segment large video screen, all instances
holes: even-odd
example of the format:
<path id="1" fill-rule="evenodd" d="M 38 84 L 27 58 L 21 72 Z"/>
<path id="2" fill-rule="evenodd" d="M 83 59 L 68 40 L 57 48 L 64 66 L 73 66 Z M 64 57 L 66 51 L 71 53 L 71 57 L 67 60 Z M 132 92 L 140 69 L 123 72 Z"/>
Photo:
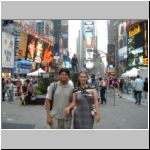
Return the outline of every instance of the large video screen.
<path id="1" fill-rule="evenodd" d="M 133 67 L 146 65 L 148 65 L 144 63 L 144 59 L 148 59 L 148 55 L 147 40 L 147 22 L 142 22 L 139 24 L 135 24 L 137 25 L 131 26 L 128 30 L 128 41 L 127 45 L 128 49 L 128 65 L 129 67 Z"/>

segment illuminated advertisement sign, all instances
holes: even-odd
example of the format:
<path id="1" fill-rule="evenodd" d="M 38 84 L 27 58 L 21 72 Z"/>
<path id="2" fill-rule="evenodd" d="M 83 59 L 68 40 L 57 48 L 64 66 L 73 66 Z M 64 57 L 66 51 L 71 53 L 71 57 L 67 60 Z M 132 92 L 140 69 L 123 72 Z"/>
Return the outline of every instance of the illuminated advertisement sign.
<path id="1" fill-rule="evenodd" d="M 86 48 L 86 60 L 92 60 L 93 59 L 93 55 L 94 53 L 92 48 Z"/>
<path id="2" fill-rule="evenodd" d="M 46 62 L 48 63 L 53 61 L 53 51 L 51 45 L 45 42 L 40 39 L 38 39 L 31 35 L 29 35 L 28 38 L 26 54 L 26 59 L 36 63 L 42 63 L 42 61 Z"/>
<path id="3" fill-rule="evenodd" d="M 91 32 L 85 32 L 84 36 L 85 34 L 85 47 L 88 48 L 94 48 L 94 46 L 93 33 Z"/>
<path id="4" fill-rule="evenodd" d="M 87 69 L 91 69 L 95 66 L 94 65 L 93 61 L 86 61 L 86 67 Z"/>
<path id="5" fill-rule="evenodd" d="M 148 44 L 147 40 L 148 34 L 148 23 L 149 22 L 145 21 L 143 22 L 142 22 L 138 24 L 136 24 L 128 29 L 128 66 L 131 67 L 140 66 L 144 66 L 142 65 L 147 66 L 148 64 L 148 47 L 147 42 Z"/>
<path id="6" fill-rule="evenodd" d="M 53 61 L 54 59 L 52 47 L 49 45 L 45 46 L 47 45 L 45 44 L 44 43 L 44 47 L 46 46 L 46 48 L 44 48 L 42 60 L 44 62 L 49 63 Z"/>

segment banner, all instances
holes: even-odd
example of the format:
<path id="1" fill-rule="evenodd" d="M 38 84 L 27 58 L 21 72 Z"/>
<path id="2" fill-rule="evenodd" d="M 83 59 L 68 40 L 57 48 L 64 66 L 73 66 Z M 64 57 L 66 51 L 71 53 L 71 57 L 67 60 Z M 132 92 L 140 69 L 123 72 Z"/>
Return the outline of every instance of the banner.
<path id="1" fill-rule="evenodd" d="M 2 67 L 5 68 L 13 68 L 14 66 L 14 36 L 10 34 L 3 32 L 2 33 L 2 58 L 1 56 L 2 60 Z"/>
<path id="2" fill-rule="evenodd" d="M 18 52 L 18 59 L 25 59 L 26 55 L 26 51 L 28 36 L 29 35 L 23 32 L 21 32 L 20 35 L 19 49 Z"/>

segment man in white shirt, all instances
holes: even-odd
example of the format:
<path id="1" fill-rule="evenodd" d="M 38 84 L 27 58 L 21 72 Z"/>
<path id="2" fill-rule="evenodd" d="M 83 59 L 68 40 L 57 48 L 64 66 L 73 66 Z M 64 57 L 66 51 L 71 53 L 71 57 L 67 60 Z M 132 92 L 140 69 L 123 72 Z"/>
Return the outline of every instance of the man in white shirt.
<path id="1" fill-rule="evenodd" d="M 137 104 L 137 102 L 140 106 L 141 102 L 142 93 L 144 85 L 143 81 L 140 77 L 139 74 L 135 80 L 134 85 L 133 84 L 135 91 L 135 97 L 136 101 L 135 104 Z"/>

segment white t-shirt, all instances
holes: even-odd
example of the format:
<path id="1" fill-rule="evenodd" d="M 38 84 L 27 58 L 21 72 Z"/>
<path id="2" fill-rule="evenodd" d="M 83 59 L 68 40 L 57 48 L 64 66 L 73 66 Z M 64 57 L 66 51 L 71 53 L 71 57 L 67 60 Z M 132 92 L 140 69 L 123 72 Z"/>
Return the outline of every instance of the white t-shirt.
<path id="1" fill-rule="evenodd" d="M 74 89 L 74 84 L 72 80 L 69 80 L 68 82 Z"/>

